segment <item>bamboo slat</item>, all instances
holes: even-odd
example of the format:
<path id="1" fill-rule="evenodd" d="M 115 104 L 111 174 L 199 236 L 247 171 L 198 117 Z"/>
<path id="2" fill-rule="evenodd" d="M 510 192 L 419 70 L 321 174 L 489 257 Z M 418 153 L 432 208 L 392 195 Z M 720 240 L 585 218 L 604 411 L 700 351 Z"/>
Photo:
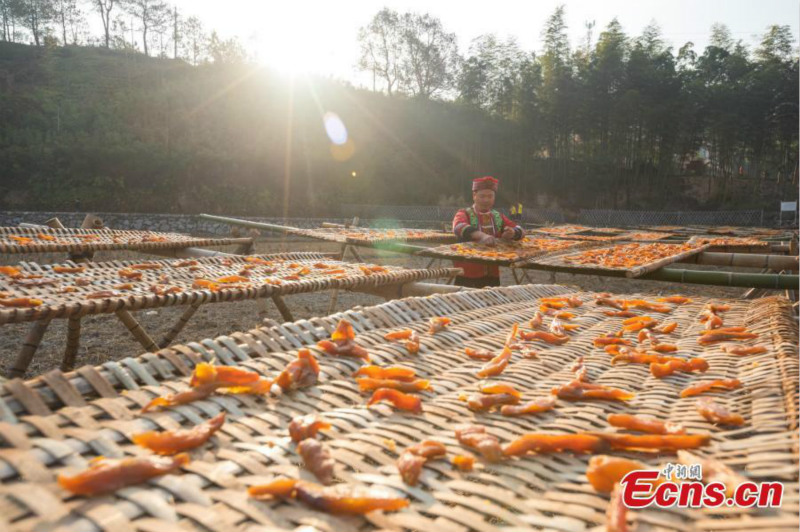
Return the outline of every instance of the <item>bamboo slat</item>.
<path id="1" fill-rule="evenodd" d="M 286 228 L 286 233 L 332 242 L 365 246 L 387 242 L 451 242 L 456 240 L 455 235 L 449 232 L 429 230 L 399 228 L 395 229 L 388 229 L 329 227 L 322 227 L 313 229 Z"/>
<path id="2" fill-rule="evenodd" d="M 668 238 L 674 235 L 672 233 L 664 232 L 630 232 L 622 235 L 622 239 L 631 241 L 642 242 L 656 241 Z"/>
<path id="3" fill-rule="evenodd" d="M 601 264 L 581 263 L 573 261 L 581 257 L 579 253 L 566 252 L 529 260 L 525 264 L 516 266 L 564 272 L 635 278 L 656 270 L 672 263 L 701 252 L 705 250 L 705 246 L 698 245 L 687 250 L 683 245 L 654 243 L 636 243 L 632 244 L 619 244 L 587 251 L 620 250 L 640 250 L 650 247 L 664 251 L 673 250 L 671 254 L 650 262 L 633 266 L 614 266 Z"/>
<path id="4" fill-rule="evenodd" d="M 417 252 L 417 255 L 434 258 L 458 260 L 496 264 L 506 266 L 521 261 L 567 250 L 583 249 L 594 246 L 594 243 L 577 240 L 573 241 L 550 238 L 541 238 L 534 236 L 528 236 L 519 241 L 500 241 L 494 246 L 488 246 L 471 242 L 466 242 L 450 245 L 433 247 Z"/>
<path id="5" fill-rule="evenodd" d="M 142 262 L 120 261 L 80 264 L 71 263 L 42 265 L 35 263 L 21 263 L 19 274 L 0 274 L 0 292 L 5 292 L 4 299 L 0 299 L 0 324 L 136 310 L 148 308 L 241 300 L 334 289 L 346 290 L 366 286 L 376 286 L 455 276 L 460 270 L 450 268 L 419 270 L 333 261 L 320 254 L 303 252 L 246 257 L 238 256 L 212 257 L 189 260 L 162 259 Z M 1 307 L 16 298 L 38 299 L 41 304 L 27 308 Z M 139 279 L 127 279 L 123 274 L 130 271 L 142 275 Z M 59 268 L 77 268 L 77 271 L 59 273 Z"/>
<path id="6" fill-rule="evenodd" d="M 202 238 L 176 233 L 161 233 L 157 232 L 101 229 L 68 229 L 46 228 L 0 227 L 0 253 L 8 254 L 65 252 L 74 253 L 82 253 L 106 250 L 122 250 L 141 251 L 175 249 L 194 247 L 221 246 L 253 242 L 248 238 Z"/>
<path id="7" fill-rule="evenodd" d="M 562 225 L 539 227 L 531 229 L 532 232 L 548 236 L 556 236 L 580 233 L 580 232 L 589 231 L 593 228 L 580 225 L 568 225 Z"/>
<path id="8" fill-rule="evenodd" d="M 692 238 L 689 242 L 708 246 L 708 251 L 723 252 L 728 252 L 761 253 L 768 252 L 771 246 L 770 242 L 748 237 L 741 237 L 697 236 Z"/>
<path id="9" fill-rule="evenodd" d="M 589 292 L 573 294 L 565 287 L 530 285 L 394 301 L 373 307 L 225 336 L 71 373 L 55 373 L 27 382 L 11 381 L 0 387 L 0 521 L 12 532 L 60 529 L 94 531 L 143 530 L 207 531 L 252 530 L 290 531 L 303 527 L 321 530 L 447 530 L 486 532 L 542 530 L 583 531 L 603 527 L 608 496 L 594 491 L 584 476 L 590 456 L 566 453 L 534 455 L 489 464 L 478 458 L 474 472 L 457 472 L 448 461 L 454 454 L 472 454 L 457 442 L 453 429 L 458 423 L 479 423 L 504 444 L 528 432 L 569 433 L 584 431 L 615 431 L 605 422 L 608 414 L 627 412 L 682 424 L 689 433 L 711 433 L 711 443 L 696 454 L 719 461 L 754 481 L 782 481 L 786 489 L 781 509 L 729 508 L 681 510 L 649 508 L 630 513 L 641 530 L 668 531 L 790 531 L 798 527 L 798 389 L 797 326 L 787 299 L 732 300 L 724 317 L 726 326 L 746 326 L 768 352 L 750 357 L 733 357 L 717 346 L 698 345 L 699 313 L 709 300 L 702 297 L 657 318 L 678 323 L 676 331 L 662 339 L 678 346 L 678 356 L 706 358 L 711 368 L 704 374 L 683 374 L 656 380 L 645 365 L 611 365 L 609 355 L 592 345 L 593 338 L 619 330 L 621 318 L 608 318 Z M 186 389 L 191 368 L 202 360 L 240 366 L 272 378 L 295 358 L 297 349 L 328 337 L 340 318 L 349 320 L 377 365 L 403 364 L 432 382 L 433 390 L 423 393 L 423 414 L 401 413 L 384 404 L 368 409 L 352 375 L 359 361 L 325 356 L 313 348 L 322 368 L 318 385 L 278 396 L 218 396 L 162 412 L 141 415 L 138 410 L 154 396 Z M 580 325 L 564 346 L 537 345 L 537 359 L 515 354 L 501 379 L 521 391 L 525 400 L 548 395 L 551 388 L 571 379 L 570 365 L 582 357 L 590 381 L 628 390 L 637 395 L 627 403 L 558 401 L 552 412 L 517 418 L 471 411 L 459 396 L 478 390 L 476 371 L 483 363 L 465 357 L 464 347 L 500 350 L 513 323 L 526 323 L 538 306 L 540 297 L 574 294 L 583 301 L 571 323 Z M 333 425 L 318 436 L 331 451 L 336 482 L 387 489 L 411 502 L 404 511 L 339 517 L 310 509 L 298 501 L 256 501 L 247 497 L 245 487 L 281 476 L 313 480 L 286 434 L 290 420 L 314 412 Z M 191 427 L 223 411 L 228 415 L 224 427 L 177 473 L 91 500 L 70 495 L 55 484 L 56 475 L 79 472 L 97 455 L 116 457 L 141 455 L 149 452 L 131 443 L 131 436 L 141 431 Z M 712 393 L 713 398 L 744 417 L 744 426 L 734 429 L 708 424 L 694 409 L 695 398 L 680 399 L 679 393 L 687 384 L 711 378 L 739 378 L 743 384 L 738 390 Z M 410 487 L 401 481 L 394 463 L 404 449 L 428 438 L 444 443 L 448 458 L 426 462 L 417 487 Z M 382 338 L 386 332 L 409 327 L 421 333 L 421 350 L 416 356 Z M 447 330 L 432 336 L 426 333 L 428 318 L 447 315 L 454 321 Z M 654 468 L 675 457 L 668 454 L 628 454 Z M 632 294 L 616 297 L 653 299 L 649 295 Z"/>

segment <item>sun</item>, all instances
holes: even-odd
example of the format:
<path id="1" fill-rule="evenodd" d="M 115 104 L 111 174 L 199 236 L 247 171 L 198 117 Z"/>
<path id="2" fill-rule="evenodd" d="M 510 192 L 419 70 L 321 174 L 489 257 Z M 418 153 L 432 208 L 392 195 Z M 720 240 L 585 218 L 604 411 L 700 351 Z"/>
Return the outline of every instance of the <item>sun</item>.
<path id="1" fill-rule="evenodd" d="M 303 16 L 290 6 L 265 2 L 265 12 L 263 18 L 265 22 L 255 33 L 252 38 L 254 51 L 258 62 L 288 74 L 308 73 L 319 69 L 319 57 L 325 45 L 320 42 L 320 35 L 309 28 L 307 16 Z"/>
<path id="2" fill-rule="evenodd" d="M 259 41 L 255 49 L 257 62 L 287 74 L 305 73 L 314 70 L 314 53 L 309 46 L 301 41 L 294 41 L 289 38 L 281 38 L 274 35 Z"/>

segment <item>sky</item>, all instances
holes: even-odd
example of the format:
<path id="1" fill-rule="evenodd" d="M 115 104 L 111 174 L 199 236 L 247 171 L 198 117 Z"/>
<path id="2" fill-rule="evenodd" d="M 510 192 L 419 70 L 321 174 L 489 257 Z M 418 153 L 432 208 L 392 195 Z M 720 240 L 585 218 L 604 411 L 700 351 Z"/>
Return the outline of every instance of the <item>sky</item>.
<path id="1" fill-rule="evenodd" d="M 754 47 L 767 27 L 772 24 L 789 25 L 797 40 L 800 15 L 800 5 L 797 0 L 497 0 L 479 2 L 472 0 L 337 0 L 173 0 L 185 13 L 197 15 L 208 28 L 216 29 L 222 37 L 237 36 L 260 62 L 288 71 L 315 73 L 358 82 L 356 64 L 359 53 L 357 38 L 358 29 L 367 24 L 373 15 L 384 6 L 399 11 L 427 12 L 440 18 L 446 30 L 456 33 L 462 53 L 467 51 L 470 41 L 481 34 L 494 33 L 500 37 L 515 36 L 525 50 L 541 50 L 541 31 L 546 20 L 559 4 L 564 4 L 571 40 L 574 46 L 585 39 L 587 21 L 595 21 L 594 40 L 613 17 L 617 17 L 628 35 L 638 35 L 647 24 L 655 20 L 661 27 L 665 40 L 676 49 L 691 40 L 697 50 L 702 50 L 708 42 L 711 25 L 716 22 L 727 24 L 734 38 Z"/>

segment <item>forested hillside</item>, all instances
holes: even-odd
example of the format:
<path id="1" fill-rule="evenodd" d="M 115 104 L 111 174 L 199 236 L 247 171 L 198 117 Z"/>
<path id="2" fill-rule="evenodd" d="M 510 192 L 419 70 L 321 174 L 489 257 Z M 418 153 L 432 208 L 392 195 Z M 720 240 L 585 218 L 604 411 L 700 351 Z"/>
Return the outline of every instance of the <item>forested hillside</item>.
<path id="1" fill-rule="evenodd" d="M 186 61 L 97 46 L 26 45 L 0 41 L 0 209 L 73 209 L 78 199 L 83 210 L 335 216 L 341 203 L 390 204 L 437 204 L 466 200 L 472 176 L 490 174 L 503 179 L 504 202 L 516 197 L 527 203 L 566 207 L 653 209 L 774 208 L 775 200 L 797 196 L 798 58 L 787 27 L 768 28 L 758 49 L 748 50 L 719 26 L 706 50 L 667 48 L 654 25 L 638 36 L 627 36 L 615 22 L 575 50 L 568 45 L 561 11 L 555 12 L 543 32 L 544 48 L 538 53 L 522 51 L 516 43 L 484 36 L 454 59 L 433 92 L 399 84 L 390 92 L 381 79 L 381 64 L 362 61 L 362 67 L 376 75 L 376 90 L 356 89 L 341 82 L 298 75 L 294 79 L 239 60 L 208 60 L 193 66 Z M 338 114 L 348 130 L 348 142 L 333 145 L 322 123 L 326 113 Z M 390 27 L 392 19 L 376 21 L 364 30 L 362 43 Z"/>

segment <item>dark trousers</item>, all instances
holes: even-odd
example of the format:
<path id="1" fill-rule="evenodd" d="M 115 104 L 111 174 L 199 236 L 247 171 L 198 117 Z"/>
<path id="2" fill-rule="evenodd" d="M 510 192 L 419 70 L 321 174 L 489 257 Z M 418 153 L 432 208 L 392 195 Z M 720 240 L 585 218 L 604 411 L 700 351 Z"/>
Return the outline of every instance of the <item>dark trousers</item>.
<path id="1" fill-rule="evenodd" d="M 456 276 L 454 283 L 455 285 L 473 288 L 479 288 L 500 286 L 500 278 L 493 276 L 486 276 L 474 278 L 460 276 Z"/>

